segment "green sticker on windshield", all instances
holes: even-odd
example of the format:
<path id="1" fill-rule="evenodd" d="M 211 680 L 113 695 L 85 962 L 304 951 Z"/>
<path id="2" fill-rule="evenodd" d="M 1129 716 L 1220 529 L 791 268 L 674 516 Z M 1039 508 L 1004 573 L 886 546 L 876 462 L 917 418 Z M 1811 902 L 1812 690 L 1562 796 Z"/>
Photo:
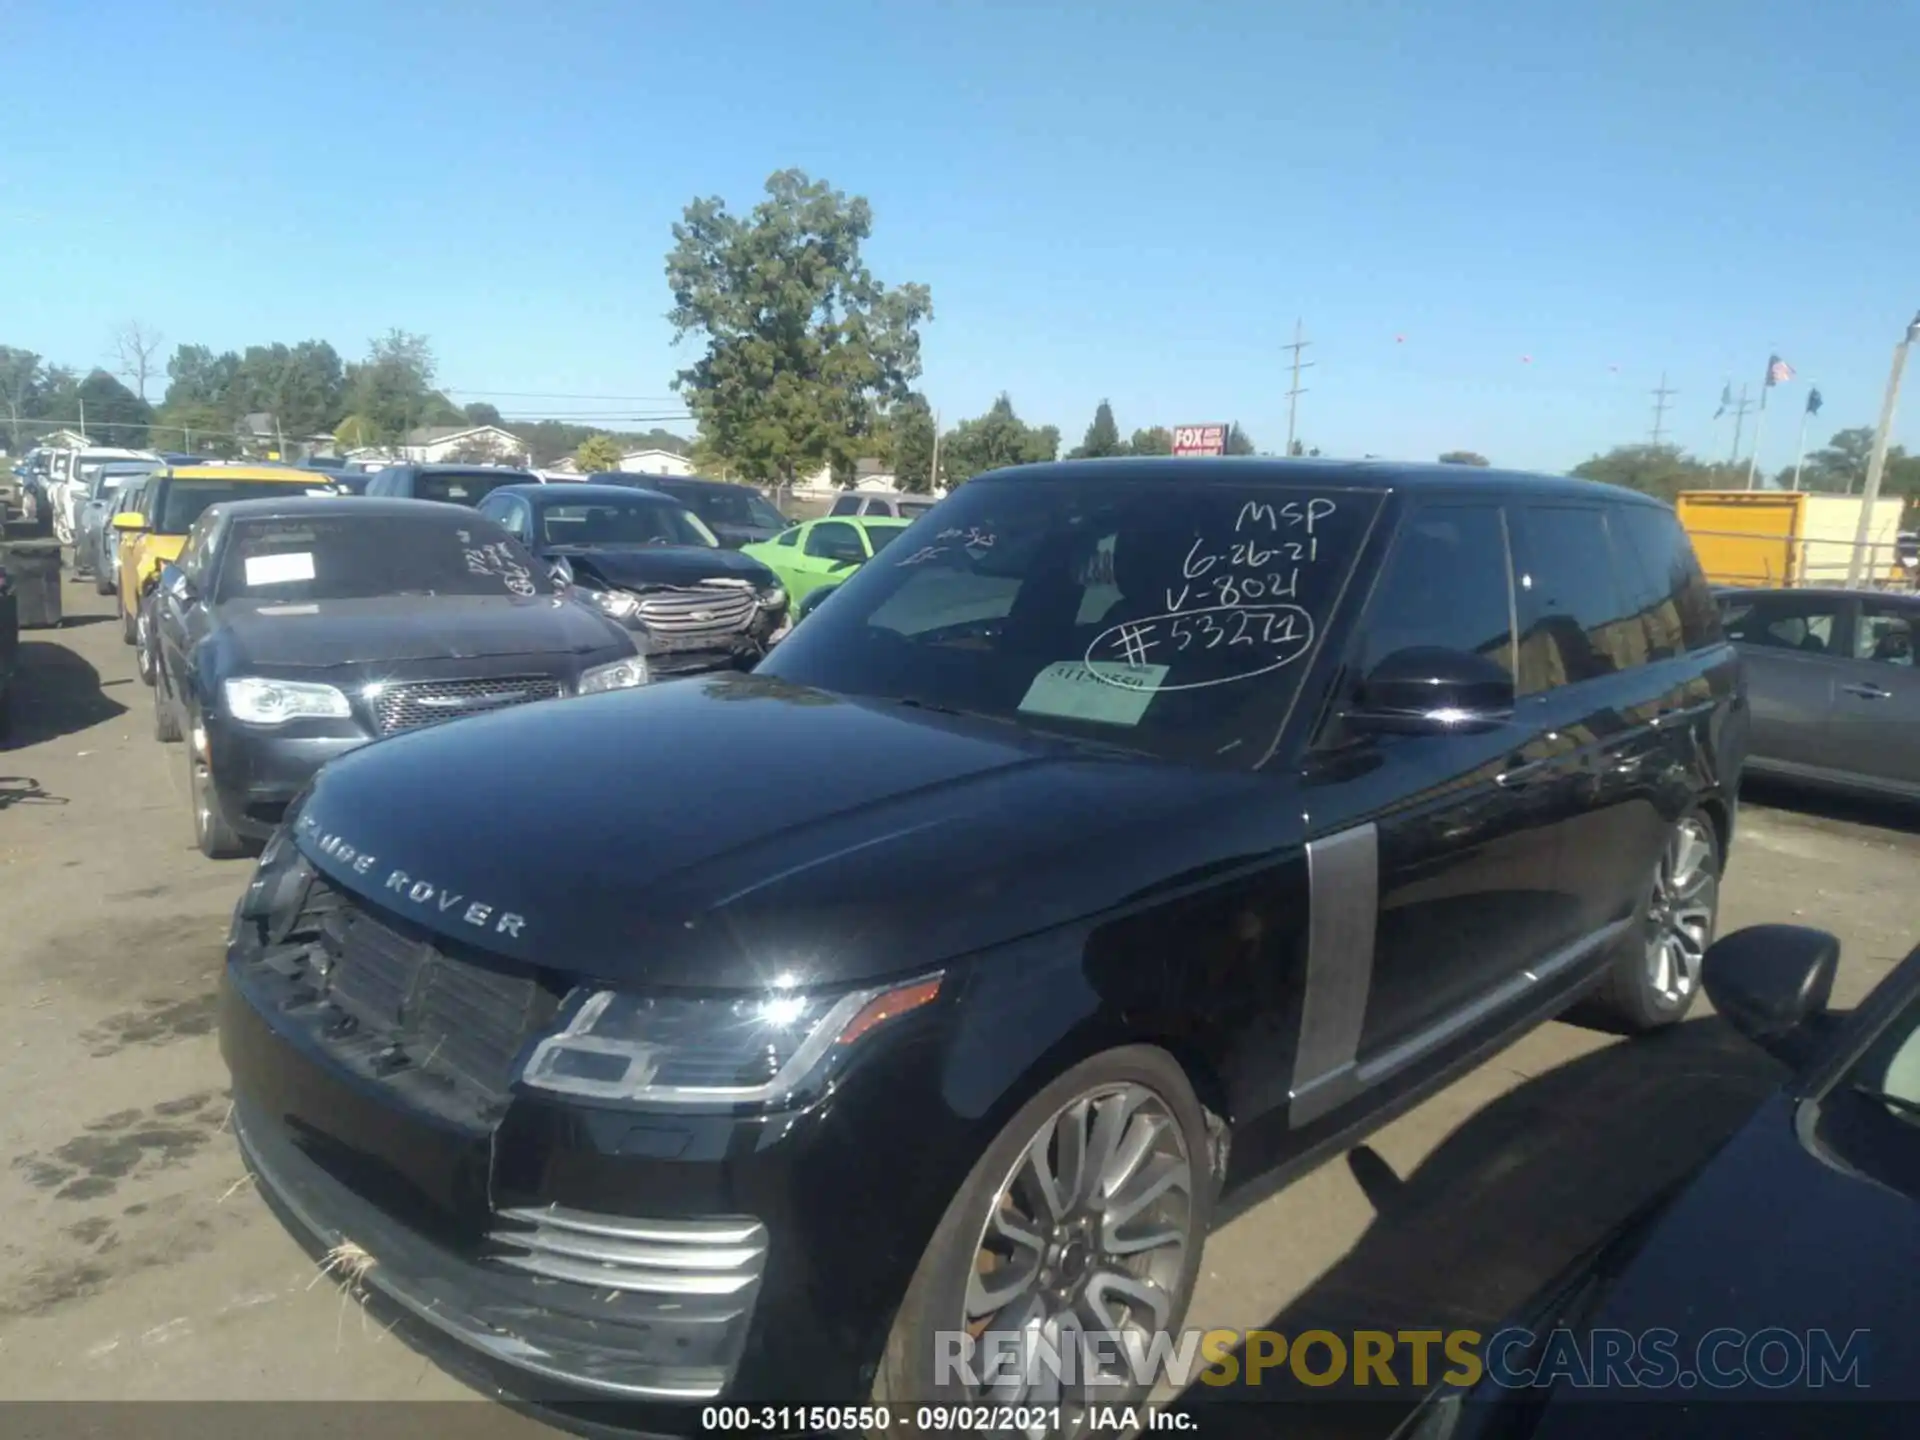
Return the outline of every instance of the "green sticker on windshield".
<path id="1" fill-rule="evenodd" d="M 1018 708 L 1023 712 L 1100 723 L 1130 726 L 1138 724 L 1169 670 L 1166 666 L 1101 662 L 1063 661 L 1047 666 L 1035 678 Z"/>

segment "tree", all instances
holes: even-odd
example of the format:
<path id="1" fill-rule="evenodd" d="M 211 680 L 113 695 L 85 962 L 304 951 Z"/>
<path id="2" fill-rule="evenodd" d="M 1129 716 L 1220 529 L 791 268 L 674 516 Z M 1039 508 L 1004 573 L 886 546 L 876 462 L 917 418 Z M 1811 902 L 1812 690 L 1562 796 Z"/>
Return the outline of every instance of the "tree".
<path id="1" fill-rule="evenodd" d="M 499 437 L 486 434 L 476 434 L 465 438 L 449 449 L 444 458 L 447 462 L 465 464 L 519 464 L 523 461 L 521 452 Z"/>
<path id="2" fill-rule="evenodd" d="M 173 449 L 225 457 L 237 452 L 238 446 L 229 421 L 216 406 L 202 402 L 167 403 L 156 413 L 149 431 L 149 444 L 156 449 Z"/>
<path id="3" fill-rule="evenodd" d="M 118 368 L 115 373 L 133 382 L 134 392 L 141 402 L 147 402 L 147 382 L 156 372 L 155 358 L 164 342 L 161 333 L 137 320 L 129 320 L 115 333 L 114 342 Z"/>
<path id="4" fill-rule="evenodd" d="M 1874 428 L 1862 426 L 1844 429 L 1833 434 L 1826 446 L 1807 455 L 1802 475 L 1803 489 L 1852 493 L 1864 486 L 1874 442 Z"/>
<path id="5" fill-rule="evenodd" d="M 1230 425 L 1226 442 L 1225 453 L 1231 456 L 1250 456 L 1256 453 L 1254 443 L 1237 422 Z"/>
<path id="6" fill-rule="evenodd" d="M 621 447 L 610 435 L 596 434 L 590 436 L 580 443 L 575 454 L 576 461 L 581 471 L 588 474 L 618 470 L 621 457 Z"/>
<path id="7" fill-rule="evenodd" d="M 936 482 L 932 472 L 935 447 L 935 419 L 925 396 L 915 391 L 888 413 L 885 426 L 886 454 L 899 488 L 912 493 L 928 493 Z"/>
<path id="8" fill-rule="evenodd" d="M 468 421 L 476 425 L 501 425 L 503 419 L 498 409 L 489 403 L 481 402 L 473 402 L 462 407 L 462 411 Z"/>
<path id="9" fill-rule="evenodd" d="M 1623 486 L 1671 502 L 1681 490 L 1745 488 L 1745 467 L 1710 464 L 1699 461 L 1675 447 L 1638 444 L 1619 447 L 1581 463 L 1569 472 L 1575 477 Z"/>
<path id="10" fill-rule="evenodd" d="M 705 354 L 675 379 L 712 450 L 730 460 L 746 478 L 785 485 L 824 464 L 845 473 L 864 452 L 883 404 L 902 401 L 920 370 L 919 324 L 932 316 L 930 293 L 918 283 L 889 288 L 873 277 L 861 258 L 861 244 L 872 235 L 871 207 L 794 169 L 770 176 L 764 200 L 746 217 L 730 214 L 720 198 L 695 200 L 673 227 L 674 247 L 665 261 L 677 341 L 691 334 L 705 341 Z"/>
<path id="11" fill-rule="evenodd" d="M 414 427 L 431 423 L 450 406 L 431 389 L 437 365 L 428 338 L 395 328 L 384 337 L 371 342 L 367 360 L 351 368 L 346 385 L 347 408 L 376 438 L 372 443 L 388 444 L 400 442 Z M 465 418 L 454 410 L 455 423 Z"/>
<path id="12" fill-rule="evenodd" d="M 1124 454 L 1125 450 L 1110 404 L 1104 398 L 1099 404 L 1092 422 L 1085 433 L 1082 444 L 1069 453 L 1068 459 L 1100 458 Z"/>
<path id="13" fill-rule="evenodd" d="M 1475 452 L 1464 450 L 1452 450 L 1438 456 L 1439 463 L 1484 467 L 1491 465 L 1487 458 Z"/>
<path id="14" fill-rule="evenodd" d="M 22 420 L 32 418 L 42 376 L 42 361 L 40 355 L 25 349 L 0 346 L 0 402 L 6 409 L 11 449 L 17 454 L 24 449 Z"/>
<path id="15" fill-rule="evenodd" d="M 1321 451 L 1318 447 L 1308 448 L 1303 440 L 1295 439 L 1292 443 L 1289 453 L 1293 458 L 1308 457 L 1317 458 L 1321 456 Z"/>
<path id="16" fill-rule="evenodd" d="M 163 402 L 169 407 L 185 404 L 198 404 L 218 407 L 233 419 L 238 415 L 229 410 L 228 397 L 240 366 L 240 357 L 232 350 L 216 356 L 208 346 L 182 344 L 178 347 L 166 367 L 170 381 Z"/>
<path id="17" fill-rule="evenodd" d="M 152 418 L 152 409 L 116 378 L 102 369 L 94 369 L 78 386 L 78 399 L 84 404 L 87 432 L 106 443 L 143 448 L 148 442 L 148 425 Z"/>
<path id="18" fill-rule="evenodd" d="M 945 437 L 942 447 L 942 474 L 950 486 L 957 486 L 977 474 L 1011 466 L 1052 461 L 1058 457 L 1059 433 L 1054 426 L 1032 427 L 1018 419 L 1009 396 L 1002 394 L 984 416 L 963 421 Z"/>
<path id="19" fill-rule="evenodd" d="M 1172 434 L 1168 428 L 1156 426 L 1135 431 L 1127 447 L 1129 453 L 1141 456 L 1169 456 L 1172 452 Z"/>

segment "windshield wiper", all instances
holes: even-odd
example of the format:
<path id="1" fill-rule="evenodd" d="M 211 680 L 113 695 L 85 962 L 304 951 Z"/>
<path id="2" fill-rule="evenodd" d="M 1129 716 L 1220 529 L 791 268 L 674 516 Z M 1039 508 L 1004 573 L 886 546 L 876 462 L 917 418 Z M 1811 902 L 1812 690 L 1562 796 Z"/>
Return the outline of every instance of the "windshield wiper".
<path id="1" fill-rule="evenodd" d="M 1920 1121 L 1920 1102 L 1903 1096 L 1892 1094 L 1858 1082 L 1850 1086 L 1851 1090 L 1865 1099 L 1885 1105 L 1911 1120 Z"/>

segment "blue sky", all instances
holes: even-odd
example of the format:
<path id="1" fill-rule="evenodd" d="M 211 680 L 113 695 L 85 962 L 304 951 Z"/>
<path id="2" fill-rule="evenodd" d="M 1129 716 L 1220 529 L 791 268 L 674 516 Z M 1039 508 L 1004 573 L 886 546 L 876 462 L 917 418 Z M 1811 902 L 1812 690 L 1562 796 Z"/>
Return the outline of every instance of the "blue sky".
<path id="1" fill-rule="evenodd" d="M 631 397 L 615 402 L 497 396 L 507 411 L 658 411 L 676 367 L 662 264 L 673 219 L 696 194 L 750 208 L 770 171 L 796 165 L 874 203 L 870 262 L 881 278 L 932 286 L 924 386 L 949 424 L 1009 390 L 1021 412 L 1077 440 L 1103 395 L 1132 426 L 1239 419 L 1265 449 L 1284 443 L 1291 326 L 1308 325 L 1298 434 L 1328 452 L 1419 458 L 1466 446 L 1504 463 L 1557 469 L 1647 432 L 1662 369 L 1675 389 L 1671 438 L 1724 456 L 1732 430 L 1709 420 L 1723 382 L 1758 384 L 1771 350 L 1800 372 L 1770 405 L 1762 465 L 1790 465 L 1807 381 L 1827 400 L 1813 435 L 1875 420 L 1893 344 L 1920 301 L 1920 10 L 1884 0 L 1591 5 L 1213 0 L 1196 3 L 764 3 L 326 4 L 10 0 L 0 30 L 16 82 L 0 164 L 0 339 L 78 366 L 105 360 L 115 323 L 131 317 L 215 348 L 321 336 L 351 356 L 391 325 L 429 334 L 458 400 L 496 391 Z M 1895 438 L 1920 449 L 1920 393 L 1911 393 Z"/>

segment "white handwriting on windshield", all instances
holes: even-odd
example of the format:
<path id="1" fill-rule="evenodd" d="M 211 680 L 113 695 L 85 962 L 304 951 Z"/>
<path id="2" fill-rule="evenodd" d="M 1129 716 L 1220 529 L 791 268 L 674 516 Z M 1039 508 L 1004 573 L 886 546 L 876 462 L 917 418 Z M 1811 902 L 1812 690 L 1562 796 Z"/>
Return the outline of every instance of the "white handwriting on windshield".
<path id="1" fill-rule="evenodd" d="M 1181 655 L 1218 652 L 1207 676 L 1180 684 L 1154 684 L 1155 693 L 1204 688 L 1252 679 L 1296 662 L 1311 649 L 1315 628 L 1310 613 L 1292 604 L 1246 605 L 1226 604 L 1121 622 L 1100 633 L 1089 646 L 1083 658 L 1090 670 L 1104 682 L 1133 689 L 1128 672 L 1171 663 Z"/>
<path id="2" fill-rule="evenodd" d="M 1181 584 L 1166 589 L 1165 601 L 1168 612 L 1247 605 L 1268 605 L 1297 597 L 1302 568 L 1318 562 L 1318 527 L 1338 510 L 1335 502 L 1320 496 L 1302 501 L 1272 502 L 1248 501 L 1237 514 L 1232 540 L 1194 539 L 1181 565 Z"/>
<path id="3" fill-rule="evenodd" d="M 533 597 L 537 592 L 530 570 L 516 559 L 508 546 L 500 542 L 466 548 L 464 553 L 468 574 L 483 576 L 495 576 L 501 579 L 508 592 L 523 598 Z"/>

